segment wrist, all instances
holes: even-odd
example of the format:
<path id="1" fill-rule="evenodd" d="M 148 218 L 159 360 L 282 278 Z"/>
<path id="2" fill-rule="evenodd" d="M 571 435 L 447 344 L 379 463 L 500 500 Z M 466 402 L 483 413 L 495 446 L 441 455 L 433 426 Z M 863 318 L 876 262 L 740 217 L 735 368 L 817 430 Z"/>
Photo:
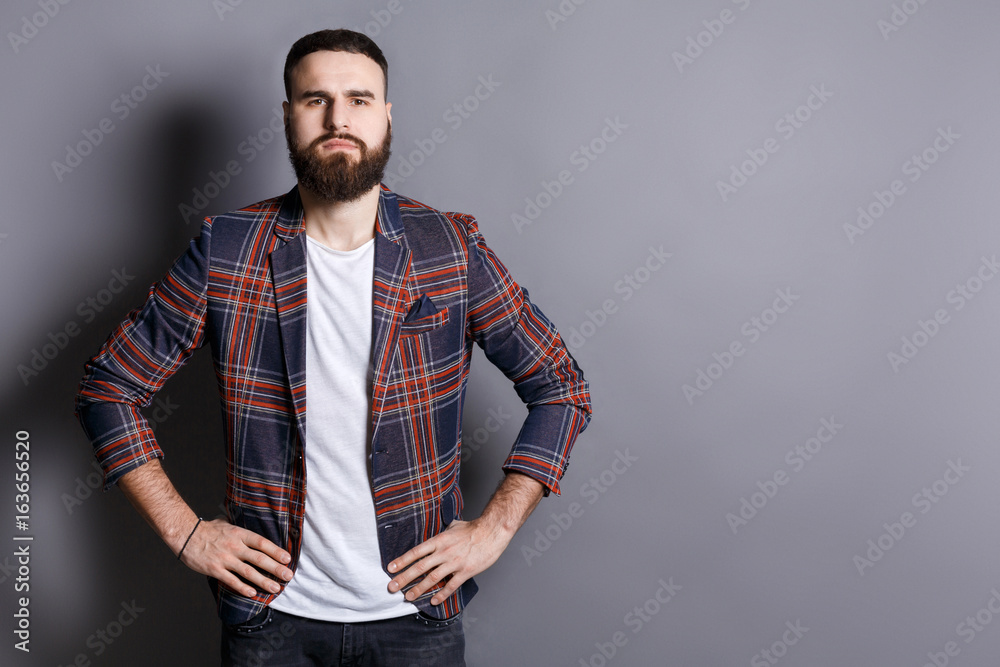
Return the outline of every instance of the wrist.
<path id="1" fill-rule="evenodd" d="M 183 550 L 194 534 L 196 530 L 200 530 L 204 527 L 199 525 L 205 521 L 200 517 L 191 512 L 191 515 L 177 520 L 170 523 L 161 536 L 163 540 L 175 555 L 179 558 Z"/>
<path id="2" fill-rule="evenodd" d="M 509 542 L 520 527 L 521 522 L 517 521 L 507 513 L 501 512 L 491 512 L 490 508 L 486 508 L 481 516 L 471 521 L 470 522 L 475 531 L 485 536 L 505 538 Z"/>
<path id="3" fill-rule="evenodd" d="M 203 521 L 202 517 L 198 517 L 197 521 L 186 539 L 177 554 L 177 555 L 179 561 L 185 549 L 188 545 L 193 537 L 195 532 Z"/>

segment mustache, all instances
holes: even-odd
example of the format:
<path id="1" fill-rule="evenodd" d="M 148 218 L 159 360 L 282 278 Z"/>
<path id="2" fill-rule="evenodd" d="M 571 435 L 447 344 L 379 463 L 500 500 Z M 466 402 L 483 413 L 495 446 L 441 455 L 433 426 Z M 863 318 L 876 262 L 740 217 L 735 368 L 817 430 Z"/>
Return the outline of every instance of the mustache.
<path id="1" fill-rule="evenodd" d="M 368 147 L 359 137 L 346 133 L 339 133 L 331 132 L 313 141 L 310 145 L 310 149 L 314 148 L 328 141 L 335 140 L 344 140 L 352 142 L 363 151 Z"/>

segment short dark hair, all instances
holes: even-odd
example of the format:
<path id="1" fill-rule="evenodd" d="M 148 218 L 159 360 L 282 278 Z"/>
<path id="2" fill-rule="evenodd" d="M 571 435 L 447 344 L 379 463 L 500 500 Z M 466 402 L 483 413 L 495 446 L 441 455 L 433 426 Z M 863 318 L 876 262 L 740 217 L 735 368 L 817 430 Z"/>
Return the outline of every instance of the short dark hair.
<path id="1" fill-rule="evenodd" d="M 323 50 L 355 53 L 367 56 L 380 66 L 384 80 L 384 96 L 387 97 L 388 83 L 388 64 L 380 48 L 365 34 L 346 29 L 326 29 L 306 35 L 295 42 L 287 55 L 284 67 L 284 84 L 287 100 L 291 102 L 291 72 L 300 61 L 308 54 Z"/>

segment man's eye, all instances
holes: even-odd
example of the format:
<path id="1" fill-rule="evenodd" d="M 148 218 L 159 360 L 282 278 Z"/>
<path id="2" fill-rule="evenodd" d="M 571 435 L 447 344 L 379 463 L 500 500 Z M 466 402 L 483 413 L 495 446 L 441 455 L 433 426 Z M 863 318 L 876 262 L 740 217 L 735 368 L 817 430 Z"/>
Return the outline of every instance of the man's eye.
<path id="1" fill-rule="evenodd" d="M 352 99 L 352 104 L 362 105 L 366 105 L 369 103 L 365 100 L 361 99 Z"/>
<path id="2" fill-rule="evenodd" d="M 325 100 L 321 98 L 317 98 L 317 99 L 312 100 L 308 103 L 311 105 L 316 105 L 325 104 Z"/>

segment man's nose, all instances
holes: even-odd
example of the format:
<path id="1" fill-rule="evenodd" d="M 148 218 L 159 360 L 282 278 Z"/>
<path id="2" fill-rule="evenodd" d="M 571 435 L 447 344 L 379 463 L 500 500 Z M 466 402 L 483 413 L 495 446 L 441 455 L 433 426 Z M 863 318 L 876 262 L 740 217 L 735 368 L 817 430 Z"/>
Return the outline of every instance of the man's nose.
<path id="1" fill-rule="evenodd" d="M 346 104 L 335 100 L 330 102 L 326 118 L 326 127 L 333 130 L 344 130 L 348 128 L 349 122 Z"/>

